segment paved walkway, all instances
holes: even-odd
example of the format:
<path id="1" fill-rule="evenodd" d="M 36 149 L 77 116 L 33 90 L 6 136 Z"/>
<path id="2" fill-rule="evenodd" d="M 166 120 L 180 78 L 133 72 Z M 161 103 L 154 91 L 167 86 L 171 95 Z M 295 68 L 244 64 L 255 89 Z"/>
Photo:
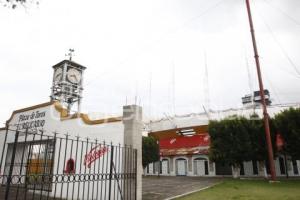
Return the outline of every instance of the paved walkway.
<path id="1" fill-rule="evenodd" d="M 205 187 L 213 185 L 221 181 L 221 179 L 215 178 L 193 177 L 173 177 L 159 176 L 161 177 L 153 176 L 145 176 L 147 177 L 143 177 L 143 200 L 162 200 L 179 195 L 193 191 L 198 190 Z"/>

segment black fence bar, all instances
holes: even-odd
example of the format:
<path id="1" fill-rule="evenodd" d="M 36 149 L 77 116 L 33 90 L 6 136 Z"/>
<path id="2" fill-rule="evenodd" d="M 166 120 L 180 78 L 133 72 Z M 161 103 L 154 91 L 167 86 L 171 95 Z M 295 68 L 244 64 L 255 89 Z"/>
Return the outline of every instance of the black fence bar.
<path id="1" fill-rule="evenodd" d="M 111 199 L 112 184 L 112 180 L 113 166 L 114 148 L 112 145 L 111 145 L 110 161 L 110 165 L 109 180 L 109 187 L 108 194 L 109 192 L 108 197 L 109 200 Z"/>
<path id="2" fill-rule="evenodd" d="M 52 155 L 51 160 L 54 161 L 50 163 L 52 164 L 50 165 L 52 173 L 54 170 L 54 164 L 55 156 L 55 152 L 53 152 Z M 54 145 L 53 149 L 55 149 L 56 145 L 57 134 L 58 133 L 54 132 L 54 136 L 53 140 L 54 144 L 52 145 Z M 50 192 L 47 193 L 47 198 L 45 199 L 49 200 Z M 50 182 L 52 182 L 54 177 L 51 177 L 50 175 Z"/>
<path id="3" fill-rule="evenodd" d="M 7 177 L 6 189 L 5 196 L 5 200 L 8 200 L 10 190 L 10 186 L 12 181 L 12 174 L 14 166 L 15 156 L 17 145 L 19 133 L 19 131 L 16 131 L 15 136 L 15 140 L 13 146 L 11 162 L 9 170 L 9 173 Z"/>
<path id="4" fill-rule="evenodd" d="M 134 154 L 135 160 L 134 161 L 135 169 L 134 174 L 135 188 L 134 192 L 135 196 L 135 200 L 138 200 L 136 199 L 137 195 L 137 166 L 138 168 L 137 161 L 137 151 L 138 150 L 134 149 Z"/>
<path id="5" fill-rule="evenodd" d="M 113 195 L 115 199 L 116 197 L 116 183 L 118 180 L 117 174 L 118 175 L 115 168 L 114 163 L 117 163 L 118 162 L 117 157 L 118 159 L 118 146 L 116 146 L 114 151 L 116 155 L 114 157 L 115 160 L 111 163 L 112 171 L 113 169 L 115 173 L 111 175 L 113 175 L 113 179 L 116 181 L 114 181 L 113 190 Z"/>
<path id="6" fill-rule="evenodd" d="M 58 181 L 59 175 L 58 177 L 59 168 L 60 160 L 61 152 L 61 148 L 62 138 L 59 138 L 59 147 L 57 155 L 58 155 L 57 163 L 56 167 L 57 166 L 56 168 L 55 179 L 54 196 L 54 199 L 56 199 L 56 194 Z"/>
<path id="7" fill-rule="evenodd" d="M 84 144 L 82 140 L 81 143 L 81 150 L 80 163 L 84 162 L 82 161 L 83 153 L 83 146 Z M 78 190 L 77 195 L 77 199 L 79 199 L 80 193 L 80 188 L 81 182 L 79 181 L 78 184 L 78 189 L 77 187 Z M 83 173 L 82 172 L 82 165 L 80 165 L 80 167 L 79 174 Z M 80 174 L 79 176 L 79 180 L 80 180 L 81 180 L 81 176 Z M 79 136 L 78 139 L 79 141 Z"/>
<path id="8" fill-rule="evenodd" d="M 75 160 L 77 160 L 78 152 L 79 138 L 77 135 L 76 140 L 76 145 L 75 156 Z M 72 200 L 74 199 L 75 189 L 75 184 L 73 184 L 72 193 Z M 75 166 L 74 167 L 75 169 Z"/>
<path id="9" fill-rule="evenodd" d="M 72 158 L 73 148 L 73 142 L 75 141 L 71 140 L 71 146 L 69 158 Z M 67 198 L 69 194 L 69 186 L 70 180 L 70 176 L 68 175 L 68 179 L 66 193 L 67 191 Z M 68 160 L 67 165 L 70 165 L 72 161 L 70 160 Z M 73 172 L 68 172 L 70 171 L 66 172 L 68 174 L 72 173 Z"/>
<path id="10" fill-rule="evenodd" d="M 2 153 L 0 163 L 0 172 L 2 167 L 3 162 L 5 147 L 6 147 L 6 143 L 8 132 L 8 128 L 6 128 L 4 142 L 3 141 Z"/>
<path id="11" fill-rule="evenodd" d="M 125 147 L 126 155 L 125 154 L 126 162 L 126 171 L 125 175 L 126 179 L 125 177 L 126 185 L 126 189 L 125 191 L 127 195 L 125 196 L 127 197 L 126 200 L 130 200 L 130 175 L 129 177 L 130 171 L 130 164 L 129 153 L 130 147 L 129 145 L 126 149 Z"/>
<path id="12" fill-rule="evenodd" d="M 39 181 L 40 175 L 40 173 L 37 173 L 36 176 L 33 177 L 33 180 L 30 180 L 30 182 L 32 181 L 34 182 L 33 187 L 33 193 L 32 200 L 34 200 L 35 199 L 35 195 L 37 187 L 37 186 L 41 186 L 35 183 L 38 182 L 41 182 Z M 38 146 L 39 146 L 38 151 L 37 159 L 40 160 L 41 149 L 42 143 L 39 143 Z M 42 131 L 40 135 L 40 141 L 44 140 L 43 139 L 43 136 L 44 132 Z M 33 148 L 36 147 L 34 144 Z M 38 183 L 40 184 L 42 183 Z"/>
<path id="13" fill-rule="evenodd" d="M 105 157 L 106 157 L 105 173 L 104 186 L 104 199 L 106 199 L 107 191 L 107 179 L 108 169 L 108 165 L 109 161 L 108 163 L 109 157 L 108 159 L 108 155 L 107 153 Z M 108 148 L 108 145 L 107 146 Z"/>
<path id="14" fill-rule="evenodd" d="M 23 175 L 22 177 L 23 167 L 23 163 L 25 162 L 23 162 L 26 146 L 27 138 L 28 134 L 28 130 L 26 130 L 25 133 L 25 139 L 24 143 L 25 143 L 23 146 L 23 150 L 22 154 L 21 163 L 19 174 L 22 176 L 19 180 L 19 183 L 17 187 L 17 192 L 16 197 L 15 199 L 17 200 L 18 198 L 20 187 L 21 183 L 22 185 L 22 181 Z"/>
<path id="15" fill-rule="evenodd" d="M 97 199 L 99 199 L 99 195 L 98 197 L 99 193 L 99 188 L 98 190 L 99 186 L 99 182 L 101 178 L 100 177 L 100 168 L 101 170 L 100 165 L 100 158 L 98 161 L 97 173 L 96 171 L 96 167 L 95 169 L 95 173 L 96 172 L 98 176 L 96 177 L 98 177 L 97 182 L 96 198 Z M 101 148 L 101 144 L 99 144 L 100 150 Z"/>
<path id="16" fill-rule="evenodd" d="M 130 146 L 129 153 L 129 164 L 130 162 L 129 166 L 130 164 L 129 168 L 130 170 L 130 174 L 129 183 L 130 181 L 129 187 L 130 199 L 132 199 L 132 191 L 131 193 L 132 189 L 132 183 L 133 185 L 132 174 L 133 166 L 132 162 L 131 162 L 134 157 L 132 154 L 133 150 L 132 152 L 132 146 Z"/>
<path id="17" fill-rule="evenodd" d="M 27 170 L 30 164 L 30 158 L 32 154 L 33 150 L 33 143 L 30 143 L 28 147 L 29 147 L 29 150 L 27 158 L 26 168 Z M 26 177 L 25 180 L 25 194 L 24 199 L 27 200 L 28 185 L 30 184 L 28 184 L 30 181 L 30 176 L 24 176 Z M 33 133 L 33 136 L 32 141 L 34 141 L 36 136 L 36 133 Z M 27 133 L 28 135 L 28 132 Z"/>
<path id="18" fill-rule="evenodd" d="M 104 156 L 102 160 L 102 162 L 101 167 L 102 165 L 101 174 L 101 185 L 100 196 L 100 200 L 103 196 L 103 192 L 104 178 L 105 180 L 104 174 L 104 170 L 105 156 Z M 105 148 L 105 140 L 103 143 L 103 148 Z"/>
<path id="19" fill-rule="evenodd" d="M 120 162 L 117 163 L 116 161 L 117 165 L 118 166 L 114 165 L 115 169 L 116 168 L 115 172 L 116 170 L 116 175 L 117 179 L 116 184 L 117 182 L 117 192 L 116 197 L 118 200 L 120 195 L 122 200 L 122 195 L 119 194 L 120 190 L 121 192 L 120 183 L 121 185 L 120 178 L 121 180 L 120 173 Z M 119 144 L 118 148 L 117 146 L 118 150 L 118 157 L 116 157 L 116 160 L 120 160 L 120 153 L 121 145 Z"/>
<path id="20" fill-rule="evenodd" d="M 63 172 L 63 174 L 66 167 L 65 165 L 66 163 L 67 147 L 68 147 L 68 134 L 64 135 L 66 136 L 65 141 L 64 157 L 63 164 L 63 169 L 62 167 Z M 64 184 L 61 184 L 60 199 L 64 198 L 63 197 L 62 194 L 63 196 L 63 192 Z M 64 182 L 64 176 L 62 177 L 63 179 Z"/>
<path id="21" fill-rule="evenodd" d="M 96 162 L 94 162 L 94 171 L 92 175 L 93 176 L 92 185 L 92 198 L 90 199 L 94 199 L 95 184 L 95 182 L 97 179 L 97 177 L 95 173 L 96 171 Z M 97 138 L 95 141 L 95 148 L 97 148 Z"/>
<path id="22" fill-rule="evenodd" d="M 47 165 L 49 164 L 48 161 L 47 156 L 48 158 L 48 150 L 51 148 L 48 148 L 50 138 L 49 137 L 48 135 L 47 137 L 45 149 L 45 155 L 43 155 L 44 159 L 43 160 L 43 168 L 42 166 L 43 170 L 42 179 L 41 183 L 40 196 L 39 200 L 42 200 L 42 193 L 44 190 L 44 185 L 46 185 L 47 189 L 49 189 L 49 185 L 48 185 L 49 183 L 47 177 L 48 179 L 47 175 L 48 175 L 46 172 Z"/>
<path id="23" fill-rule="evenodd" d="M 85 199 L 84 195 L 85 193 L 85 184 L 87 180 L 86 179 L 87 175 L 86 177 L 86 170 L 87 166 L 85 164 L 84 171 L 84 175 L 83 176 L 85 181 L 83 183 L 83 188 L 82 199 Z M 86 142 L 85 155 L 88 155 L 88 143 L 89 139 L 87 137 Z M 86 159 L 85 160 L 86 162 Z"/>

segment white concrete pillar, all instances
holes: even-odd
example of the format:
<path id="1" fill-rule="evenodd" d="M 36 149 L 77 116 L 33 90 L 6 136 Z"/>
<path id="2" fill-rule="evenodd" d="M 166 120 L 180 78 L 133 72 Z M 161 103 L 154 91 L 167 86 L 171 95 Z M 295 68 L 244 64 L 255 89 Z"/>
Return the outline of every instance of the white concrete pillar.
<path id="1" fill-rule="evenodd" d="M 296 161 L 298 170 L 298 175 L 296 176 L 300 176 L 300 160 L 298 160 Z"/>
<path id="2" fill-rule="evenodd" d="M 187 176 L 193 176 L 193 161 L 192 156 L 187 156 L 187 169 L 188 167 L 187 172 Z"/>
<path id="3" fill-rule="evenodd" d="M 124 144 L 132 146 L 132 148 L 137 149 L 137 165 L 136 174 L 137 178 L 136 181 L 137 181 L 136 188 L 137 186 L 136 198 L 137 200 L 141 200 L 142 198 L 142 176 L 143 172 L 142 161 L 142 109 L 140 106 L 134 105 L 128 105 L 123 107 L 123 113 L 124 135 Z M 125 173 L 129 169 L 124 169 Z"/>

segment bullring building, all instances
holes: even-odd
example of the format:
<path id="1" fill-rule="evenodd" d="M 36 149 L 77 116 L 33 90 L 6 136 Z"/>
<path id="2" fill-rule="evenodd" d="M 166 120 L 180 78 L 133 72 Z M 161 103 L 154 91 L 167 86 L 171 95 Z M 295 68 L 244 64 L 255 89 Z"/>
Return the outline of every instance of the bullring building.
<path id="1" fill-rule="evenodd" d="M 208 124 L 209 120 L 216 120 L 235 115 L 247 117 L 249 118 L 254 112 L 262 118 L 262 110 L 259 106 L 255 108 L 246 106 L 246 107 L 239 109 L 231 109 L 220 111 L 212 111 L 209 113 L 202 113 L 171 117 L 164 118 L 156 121 L 150 121 L 147 125 L 149 131 L 148 135 L 156 138 L 159 142 L 160 162 L 150 163 L 144 170 L 144 174 L 149 175 L 182 176 L 206 176 L 210 177 L 219 176 L 232 176 L 233 172 L 232 167 L 221 163 L 210 162 L 208 154 L 210 145 L 210 138 L 208 130 Z M 299 176 L 300 168 L 300 160 L 293 160 L 288 155 L 286 160 L 284 155 L 277 155 L 275 162 L 275 167 L 277 176 L 286 176 L 288 172 L 288 176 Z M 241 164 L 240 175 L 242 177 L 265 177 L 270 174 L 268 164 L 268 162 L 248 161 Z M 280 112 L 291 107 L 300 108 L 299 104 L 288 105 L 268 105 L 268 112 L 271 117 Z"/>

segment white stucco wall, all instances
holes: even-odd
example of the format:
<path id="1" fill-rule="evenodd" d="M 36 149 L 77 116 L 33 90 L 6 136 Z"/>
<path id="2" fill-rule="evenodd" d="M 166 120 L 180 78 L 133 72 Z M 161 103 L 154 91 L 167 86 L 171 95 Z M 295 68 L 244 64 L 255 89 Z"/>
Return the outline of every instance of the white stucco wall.
<path id="1" fill-rule="evenodd" d="M 167 157 L 162 158 L 165 159 L 169 159 L 169 162 L 173 162 L 173 170 L 169 169 L 170 173 L 168 174 L 160 174 L 163 175 L 176 176 L 177 174 L 176 160 L 180 158 L 186 159 L 188 161 L 187 162 L 191 161 L 191 163 L 187 163 L 187 176 L 198 176 L 200 175 L 195 175 L 195 172 L 194 159 L 199 158 L 203 158 L 208 160 L 208 156 L 204 155 L 193 155 L 191 160 L 189 157 L 185 156 L 176 156 L 172 158 L 174 159 L 170 159 Z M 259 176 L 265 176 L 266 170 L 265 166 L 263 166 L 263 174 L 259 174 L 259 170 L 260 166 L 259 167 L 259 162 L 257 162 L 258 172 L 258 174 L 254 174 L 253 169 L 252 161 L 247 161 L 249 162 L 243 162 L 245 175 L 240 175 L 243 176 L 250 176 L 254 177 Z M 294 174 L 293 167 L 291 162 L 288 162 L 289 164 L 288 172 L 289 176 L 300 176 L 300 161 L 298 160 L 297 159 L 298 174 Z M 216 167 L 214 162 L 209 163 L 209 174 L 203 176 L 212 176 L 210 177 L 216 176 L 216 172 L 215 171 Z M 276 174 L 278 177 L 283 176 L 285 177 L 286 175 L 280 173 L 280 169 L 278 157 L 275 161 L 275 164 Z M 153 174 L 153 163 L 152 163 L 148 165 L 149 169 L 149 173 L 145 172 L 148 175 L 157 175 L 157 173 Z M 188 168 L 189 164 L 193 165 L 192 166 L 192 171 L 189 171 Z M 169 167 L 170 169 L 170 164 Z"/>
<path id="2" fill-rule="evenodd" d="M 31 127 L 28 132 L 37 131 L 40 135 L 27 134 L 27 142 L 33 140 L 37 141 L 38 140 L 53 139 L 54 133 L 58 133 L 55 147 L 54 158 L 54 166 L 53 170 L 54 174 L 64 174 L 66 161 L 71 158 L 75 160 L 75 174 L 98 174 L 99 167 L 100 165 L 100 173 L 105 173 L 109 172 L 110 162 L 110 146 L 108 151 L 99 159 L 97 159 L 88 169 L 84 164 L 84 156 L 95 146 L 96 138 L 97 140 L 97 144 L 105 142 L 106 144 L 110 144 L 124 146 L 124 128 L 123 121 L 96 124 L 90 125 L 85 123 L 82 118 L 66 119 L 62 119 L 60 111 L 56 110 L 55 105 L 49 105 L 47 106 L 33 109 L 22 112 L 15 113 L 9 121 L 8 129 L 20 131 L 18 141 L 19 142 L 25 141 L 25 134 L 26 128 L 25 123 Z M 67 186 L 69 189 L 68 194 L 69 198 L 72 191 L 74 186 L 76 193 L 79 192 L 81 198 L 88 186 L 92 187 L 92 180 L 90 183 L 81 181 L 81 183 L 76 182 L 76 183 L 53 184 L 52 196 L 56 192 L 56 196 L 67 197 Z M 7 145 L 5 145 L 4 154 L 3 153 L 3 149 L 4 144 L 5 130 L 0 130 L 0 160 L 2 153 L 3 155 L 3 160 L 1 170 L 3 170 L 5 162 L 7 149 Z M 8 131 L 6 144 L 13 143 L 15 139 L 15 131 Z M 91 193 L 87 196 L 86 192 L 83 199 L 91 199 L 93 194 Z M 78 135 L 83 142 L 79 142 L 77 147 L 76 146 L 76 138 Z M 68 144 L 66 144 L 66 133 L 69 139 L 73 139 L 73 143 L 71 146 L 71 140 L 68 140 Z M 108 181 L 103 181 L 102 186 L 106 185 L 107 187 Z M 119 168 L 122 169 L 122 162 L 120 159 L 119 164 Z M 87 138 L 89 138 L 89 144 L 87 147 L 86 144 Z M 44 135 L 42 137 L 40 130 L 42 130 Z M 22 162 L 27 162 L 25 157 Z M 99 184 L 98 188 L 99 190 L 102 184 Z M 117 185 L 112 182 L 113 187 Z M 77 156 L 76 155 L 76 148 L 77 148 Z M 78 187 L 79 183 L 82 186 Z M 103 196 L 101 199 L 105 199 Z M 56 186 L 56 191 L 54 189 Z"/>
<path id="3" fill-rule="evenodd" d="M 50 105 L 42 108 L 39 108 L 24 112 L 20 113 L 16 113 L 12 118 L 9 123 L 9 128 L 16 130 L 19 124 L 26 123 L 31 123 L 35 121 L 44 121 L 44 125 L 36 128 L 40 130 L 43 130 L 45 134 L 51 135 L 55 132 L 63 135 L 68 134 L 71 136 L 79 136 L 84 138 L 88 137 L 92 139 L 97 139 L 101 141 L 112 142 L 115 144 L 123 144 L 124 138 L 124 127 L 122 121 L 116 122 L 97 124 L 93 125 L 89 125 L 83 122 L 81 118 L 70 119 L 66 119 L 62 120 L 60 116 L 60 112 L 56 110 L 54 105 Z M 44 117 L 35 118 L 33 113 L 45 113 Z M 22 120 L 22 116 L 29 116 L 29 119 L 25 120 Z M 11 133 L 8 141 L 11 142 L 13 139 L 12 134 Z M 19 131 L 25 131 L 25 129 L 19 125 Z"/>

